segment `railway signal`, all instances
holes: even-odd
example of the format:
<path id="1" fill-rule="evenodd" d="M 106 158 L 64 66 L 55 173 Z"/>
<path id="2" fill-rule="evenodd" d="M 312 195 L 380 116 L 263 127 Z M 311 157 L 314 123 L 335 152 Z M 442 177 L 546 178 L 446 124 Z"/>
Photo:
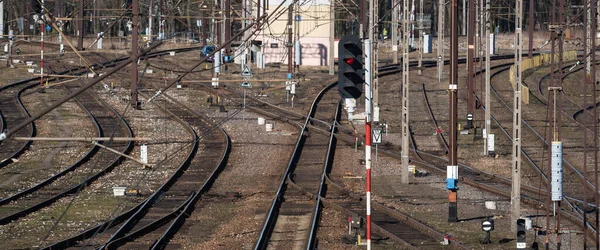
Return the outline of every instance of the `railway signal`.
<path id="1" fill-rule="evenodd" d="M 340 94 L 343 98 L 358 98 L 361 96 L 364 82 L 364 65 L 362 55 L 363 53 L 362 48 L 362 44 L 358 36 L 354 35 L 346 35 L 339 40 L 338 51 L 338 87 Z"/>
<path id="2" fill-rule="evenodd" d="M 516 230 L 517 243 L 516 248 L 519 249 L 525 249 L 526 247 L 526 237 L 525 224 L 525 220 L 523 219 L 517 219 L 516 223 L 517 231 Z"/>
<path id="3" fill-rule="evenodd" d="M 480 244 L 490 244 L 492 243 L 491 238 L 491 231 L 495 230 L 494 229 L 494 222 L 492 218 L 490 218 L 482 222 L 482 230 L 486 232 L 486 238 L 480 242 L 482 243 Z"/>
<path id="4" fill-rule="evenodd" d="M 41 1 L 35 0 L 31 0 L 31 8 L 33 12 L 37 14 L 41 14 L 42 12 L 42 6 L 40 2 Z"/>

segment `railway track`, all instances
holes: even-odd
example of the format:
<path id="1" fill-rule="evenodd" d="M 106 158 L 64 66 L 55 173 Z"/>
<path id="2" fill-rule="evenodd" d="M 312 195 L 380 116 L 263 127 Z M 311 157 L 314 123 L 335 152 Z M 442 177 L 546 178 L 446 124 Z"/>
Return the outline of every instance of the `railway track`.
<path id="1" fill-rule="evenodd" d="M 320 188 L 321 179 L 328 157 L 328 143 L 332 128 L 326 124 L 314 120 L 312 118 L 334 124 L 339 111 L 339 94 L 328 90 L 334 87 L 333 83 L 321 91 L 314 100 L 299 136 L 295 148 L 288 165 L 265 221 L 257 243 L 254 249 L 308 248 L 312 243 L 311 223 L 315 223 L 319 213 L 314 213 L 319 204 L 314 199 L 308 199 L 300 190 L 304 189 L 309 193 L 317 193 Z M 308 128 L 309 123 L 328 131 L 330 133 L 317 133 Z M 289 188 L 290 183 L 302 189 L 293 189 Z"/>
<path id="2" fill-rule="evenodd" d="M 0 220 L 0 224 L 5 224 L 49 205 L 67 195 L 77 192 L 113 168 L 121 161 L 122 157 L 94 147 L 81 159 L 71 166 L 48 178 L 42 180 L 31 187 L 4 198 L 0 202 L 2 214 Z M 133 137 L 132 132 L 125 121 L 108 104 L 98 102 L 99 98 L 88 91 L 78 96 L 80 105 L 88 112 L 90 118 L 96 122 L 98 136 Z M 15 91 L 7 91 L 8 87 L 26 86 L 19 91 L 19 96 L 24 90 L 39 86 L 37 83 L 27 84 L 40 79 L 37 77 L 21 81 L 4 88 L 0 93 L 13 95 Z M 126 154 L 132 149 L 133 143 L 109 142 L 104 143 Z M 85 73 L 85 68 L 75 67 L 56 74 L 65 74 L 69 73 L 77 75 Z M 93 65 L 97 67 L 110 67 L 122 59 L 114 59 Z M 2 105 L 5 125 L 7 116 L 12 110 L 6 105 Z M 14 140 L 10 139 L 3 141 L 2 147 L 6 148 Z M 63 84 L 68 89 L 78 88 L 78 84 Z M 28 130 L 24 129 L 19 131 L 14 135 L 27 137 L 27 134 L 21 135 Z M 154 52 L 155 55 L 168 53 L 168 51 Z M 58 78 L 49 78 L 50 82 Z M 177 51 L 184 51 L 189 49 L 185 48 Z M 12 99 L 9 99 L 4 103 L 8 103 Z"/>
<path id="3" fill-rule="evenodd" d="M 165 112 L 170 113 L 182 124 L 187 127 L 189 132 L 193 136 L 190 154 L 187 159 L 171 177 L 154 193 L 141 204 L 109 221 L 89 229 L 75 236 L 53 244 L 45 248 L 51 249 L 78 246 L 99 246 L 103 248 L 113 249 L 120 246 L 131 247 L 164 247 L 192 209 L 194 204 L 209 187 L 225 164 L 230 145 L 225 133 L 193 111 L 172 99 L 161 99 L 161 106 Z M 93 241 L 78 243 L 92 237 Z M 200 137 L 195 133 L 194 128 L 200 133 Z M 199 141 L 201 148 L 197 153 Z"/>
<path id="4" fill-rule="evenodd" d="M 187 126 L 193 136 L 194 149 L 190 153 L 186 160 L 176 172 L 171 179 L 167 182 L 148 199 L 135 215 L 131 217 L 102 245 L 101 249 L 115 249 L 121 246 L 128 249 L 164 247 L 170 238 L 176 231 L 177 226 L 186 215 L 183 211 L 189 211 L 192 207 L 210 187 L 218 175 L 225 166 L 230 147 L 230 141 L 225 132 L 191 109 L 165 95 L 157 101 L 156 105 L 162 107 L 166 113 L 171 114 Z M 199 142 L 201 147 L 197 149 Z"/>
<path id="5" fill-rule="evenodd" d="M 576 204 L 572 202 L 573 197 L 577 197 L 579 191 L 575 190 L 570 190 L 570 192 L 565 192 L 563 203 L 565 205 L 560 211 L 561 215 L 566 217 L 570 221 L 576 224 L 582 223 L 583 218 L 581 209 Z M 541 178 L 545 187 L 548 182 L 548 178 L 542 168 L 538 166 L 538 162 L 530 155 L 531 151 L 538 151 L 539 146 L 537 147 L 532 147 L 525 144 L 522 147 L 522 156 L 531 168 L 529 171 L 531 171 Z M 530 124 L 525 119 L 521 119 L 524 126 L 529 133 L 523 133 L 523 140 L 529 143 L 533 143 L 535 141 L 539 141 L 548 146 L 548 144 L 544 137 L 540 133 L 536 131 L 535 126 Z M 521 201 L 527 204 L 543 208 L 549 212 L 550 208 L 545 208 L 546 201 L 545 197 L 541 200 L 539 196 L 547 197 L 549 191 L 545 190 L 539 190 L 540 193 L 537 198 L 528 196 L 527 193 L 522 193 L 523 197 Z M 510 111 L 508 114 L 512 114 L 512 110 L 507 101 L 504 101 L 500 92 L 510 92 L 506 90 L 499 91 L 496 86 L 492 85 L 492 92 L 502 105 L 502 106 Z M 502 119 L 492 116 L 493 120 L 507 137 L 512 140 L 509 132 L 512 128 L 506 126 L 501 124 L 501 120 L 512 121 L 511 119 L 507 118 Z M 579 179 L 582 174 L 566 159 L 564 159 L 564 163 L 573 174 L 575 176 Z M 508 70 L 508 68 L 502 69 L 494 73 L 494 76 Z M 526 185 L 522 185 L 522 189 L 530 193 L 530 190 L 525 189 Z M 542 159 L 546 156 L 542 154 L 538 159 Z M 590 232 L 595 232 L 595 228 L 591 228 Z M 545 125 L 540 126 L 545 127 Z"/>
<path id="6" fill-rule="evenodd" d="M 184 202 L 184 204 L 185 204 L 185 203 Z M 189 203 L 188 202 L 188 204 L 189 204 Z"/>
<path id="7" fill-rule="evenodd" d="M 342 210 L 345 214 L 365 217 L 364 210 L 365 205 L 361 195 L 344 189 L 329 178 L 328 174 L 331 163 L 326 158 L 312 164 L 322 167 L 321 171 L 311 170 L 311 173 L 300 175 L 294 172 L 303 164 L 296 164 L 296 160 L 293 156 L 289 163 L 295 169 L 284 176 L 281 183 L 282 187 L 286 186 L 286 182 L 308 197 L 327 206 Z M 404 214 L 395 211 L 377 203 L 373 203 L 372 224 L 375 233 L 382 237 L 388 237 L 404 247 L 411 249 L 426 246 L 432 249 L 439 248 L 444 235 Z M 311 236 L 307 240 L 305 235 L 314 235 L 314 223 L 317 217 L 319 205 L 316 205 L 313 214 L 313 225 L 310 230 L 304 231 L 302 237 L 286 235 L 289 240 L 282 242 L 271 242 L 275 237 L 263 234 L 269 230 L 276 230 L 277 226 L 269 225 L 269 221 L 274 219 L 267 218 L 264 228 L 255 248 L 258 249 L 287 247 L 302 248 L 312 248 L 315 241 Z M 353 137 L 344 132 L 331 134 L 331 130 L 336 132 L 337 125 L 331 129 L 323 119 L 316 117 L 306 118 L 307 126 L 315 118 L 318 122 L 312 122 L 314 127 L 320 123 L 325 127 L 318 131 L 321 135 L 318 143 L 322 144 L 324 140 L 329 140 L 330 149 L 326 150 L 323 144 L 320 154 L 333 155 L 333 150 L 330 145 L 336 143 L 338 137 L 344 137 L 349 143 L 354 141 Z M 286 195 L 278 194 L 275 199 L 270 214 L 276 214 L 279 206 L 285 206 L 285 204 L 276 204 L 282 200 L 290 200 L 287 194 L 290 188 L 279 188 L 286 191 Z M 307 176 L 311 176 L 313 180 L 309 186 L 306 182 Z M 305 131 L 299 138 L 299 145 L 307 134 Z M 292 210 L 291 216 L 298 216 L 298 210 Z M 308 138 L 318 138 L 313 131 Z M 308 156 L 314 161 L 314 153 L 309 153 Z M 306 215 L 310 212 L 307 207 L 302 214 Z M 455 248 L 465 248 L 456 242 Z M 318 181 L 322 183 L 320 188 L 316 189 Z M 286 212 L 279 212 L 278 221 L 281 213 L 288 214 Z M 277 235 L 276 239 L 285 238 Z M 306 155 L 303 149 L 301 156 Z M 295 201 L 301 198 L 291 198 Z M 302 229 L 297 227 L 294 231 Z M 284 220 L 289 222 L 289 217 Z M 320 103 L 318 107 L 324 106 Z M 334 84 L 327 87 L 336 86 Z"/>
<path id="8" fill-rule="evenodd" d="M 6 224 L 18 218 L 31 213 L 51 204 L 61 198 L 79 191 L 91 183 L 117 166 L 123 158 L 120 156 L 99 148 L 93 148 L 84 158 L 68 169 L 70 171 L 64 171 L 54 176 L 50 182 L 44 181 L 46 184 L 40 187 L 36 187 L 35 195 L 25 198 L 21 198 L 16 202 L 9 204 L 5 203 L 2 207 L 2 218 L 0 218 L 0 224 Z M 123 118 L 106 104 L 102 104 L 101 100 L 96 96 L 89 92 L 84 92 L 78 97 L 78 101 L 81 105 L 89 114 L 91 119 L 95 122 L 99 137 L 107 136 L 112 137 L 132 137 L 133 133 L 131 129 Z M 110 141 L 102 143 L 105 145 L 126 154 L 133 149 L 133 142 L 119 142 Z M 72 84 L 65 84 L 66 89 L 76 88 L 79 86 Z"/>
<path id="9" fill-rule="evenodd" d="M 21 98 L 23 92 L 36 86 L 38 84 L 29 84 L 23 87 L 27 82 L 23 81 L 19 81 L 0 88 L 0 115 L 2 131 L 6 130 L 10 126 L 18 123 L 25 118 L 30 117 L 29 113 L 22 103 Z M 31 145 L 32 141 L 23 141 L 9 140 L 1 143 L 0 146 L 0 168 L 12 163 Z M 30 123 L 25 129 L 18 131 L 16 136 L 31 137 L 35 136 L 36 132 L 34 123 Z"/>

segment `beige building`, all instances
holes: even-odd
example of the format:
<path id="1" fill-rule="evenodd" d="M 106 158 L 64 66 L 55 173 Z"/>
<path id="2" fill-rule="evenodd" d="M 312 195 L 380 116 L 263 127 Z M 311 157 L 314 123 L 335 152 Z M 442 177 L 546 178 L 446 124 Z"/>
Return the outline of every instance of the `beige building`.
<path id="1" fill-rule="evenodd" d="M 298 5 L 294 6 L 293 18 L 296 19 L 292 22 L 293 34 L 293 40 L 300 42 L 299 52 L 300 54 L 300 60 L 296 61 L 297 46 L 293 46 L 292 61 L 297 65 L 328 66 L 330 36 L 333 36 L 330 31 L 330 25 L 332 25 L 330 14 L 330 2 L 327 0 L 309 0 L 307 1 L 299 0 Z M 261 51 L 264 55 L 264 63 L 280 63 L 287 64 L 287 49 L 286 45 L 288 37 L 288 31 L 287 27 L 288 19 L 288 7 L 292 1 L 270 0 L 268 14 L 276 13 L 268 22 L 264 29 L 252 40 L 262 41 Z M 283 3 L 279 9 L 276 8 Z"/>

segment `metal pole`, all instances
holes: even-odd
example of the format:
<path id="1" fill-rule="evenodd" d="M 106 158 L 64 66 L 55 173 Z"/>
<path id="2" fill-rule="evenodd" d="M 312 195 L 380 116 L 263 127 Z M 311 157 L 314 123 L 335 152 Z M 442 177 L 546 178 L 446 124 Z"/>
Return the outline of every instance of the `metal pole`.
<path id="1" fill-rule="evenodd" d="M 359 27 L 360 31 L 360 37 L 363 39 L 365 39 L 368 33 L 368 21 L 366 12 L 367 8 L 366 3 L 367 0 L 358 0 L 359 2 L 359 15 L 360 23 Z"/>
<path id="2" fill-rule="evenodd" d="M 334 44 L 335 32 L 335 1 L 333 0 L 331 1 L 330 2 L 330 10 L 329 39 L 329 56 L 328 61 L 329 71 L 329 75 L 334 75 L 335 73 L 335 63 L 334 59 L 335 55 L 334 50 L 335 42 Z"/>
<path id="3" fill-rule="evenodd" d="M 410 135 L 409 120 L 409 57 L 409 21 L 408 0 L 403 0 L 403 14 L 402 18 L 403 30 L 402 53 L 402 90 L 401 94 L 402 108 L 402 114 L 401 118 L 402 126 L 402 132 L 401 161 L 402 165 L 400 173 L 401 175 L 401 184 L 409 184 L 409 173 L 408 169 L 409 163 L 409 139 Z"/>
<path id="4" fill-rule="evenodd" d="M 512 160 L 513 164 L 512 171 L 511 213 L 511 228 L 513 232 L 516 232 L 516 222 L 521 216 L 520 206 L 521 196 L 521 139 L 521 111 L 522 103 L 521 99 L 522 79 L 522 47 L 523 0 L 516 0 L 515 5 L 515 33 L 514 38 L 515 52 L 514 77 L 515 81 L 514 85 L 513 122 L 513 135 Z"/>
<path id="5" fill-rule="evenodd" d="M 418 23 L 418 37 L 419 35 L 418 43 L 419 43 L 417 47 L 418 47 L 419 51 L 418 58 L 418 75 L 419 75 L 423 74 L 422 73 L 421 67 L 422 69 L 423 53 L 424 47 L 423 40 L 423 36 L 425 32 L 423 30 L 423 1 L 425 0 L 419 0 L 419 17 L 417 21 Z"/>
<path id="6" fill-rule="evenodd" d="M 550 86 L 548 91 L 548 95 L 553 91 L 555 91 L 551 89 L 557 89 L 556 84 L 558 76 L 557 76 L 555 60 L 557 56 L 556 53 L 556 40 L 561 34 L 560 28 L 557 31 L 557 23 L 556 16 L 557 12 L 556 5 L 556 1 L 552 1 L 551 21 L 550 23 L 554 29 L 551 29 L 551 41 L 552 39 L 551 48 L 551 57 L 550 61 L 551 67 L 551 79 Z M 548 122 L 552 122 L 550 124 L 551 131 L 548 134 L 548 141 L 557 141 L 556 134 L 556 126 L 555 128 L 556 116 L 553 108 L 548 108 Z M 550 149 L 547 156 L 548 162 L 548 173 L 552 173 L 552 167 L 551 163 L 552 159 L 552 153 Z M 546 186 L 548 186 L 548 208 L 551 204 L 556 205 L 551 199 L 551 182 Z M 554 107 L 555 103 L 555 99 L 548 97 L 548 107 Z M 550 226 L 550 213 L 546 219 L 546 225 L 548 230 L 551 231 Z M 550 234 L 546 234 L 546 249 L 549 249 L 549 240 Z M 558 69 L 562 70 L 559 65 Z M 555 224 L 556 228 L 559 226 Z M 555 230 L 554 233 L 558 233 Z"/>
<path id="7" fill-rule="evenodd" d="M 371 162 L 372 164 L 371 155 L 371 136 L 372 94 L 371 84 L 370 79 L 365 82 L 365 110 L 366 108 L 365 117 L 365 151 L 366 173 L 366 228 L 367 250 L 371 250 Z M 365 50 L 368 51 L 366 56 L 366 60 L 367 70 L 372 71 L 371 63 L 368 63 L 372 60 L 371 47 L 371 40 L 365 40 Z"/>
<path id="8" fill-rule="evenodd" d="M 246 106 L 246 89 L 244 86 L 243 97 L 243 120 L 245 120 Z"/>
<path id="9" fill-rule="evenodd" d="M 563 51 L 564 41 L 564 33 L 561 33 L 561 36 L 559 36 L 559 45 L 558 43 L 559 53 L 558 60 L 559 78 L 557 78 L 559 87 L 562 89 L 562 82 L 563 76 L 562 72 L 564 49 Z M 565 0 L 559 0 L 559 9 L 558 13 L 559 21 L 560 25 L 564 27 L 564 28 L 568 27 L 565 20 L 564 16 L 565 10 Z M 561 219 L 561 215 L 559 212 L 556 217 L 556 222 L 557 244 L 557 250 L 561 250 L 562 242 L 560 235 Z M 558 112 L 556 120 L 557 120 L 557 140 L 562 140 L 561 131 L 561 114 L 562 113 Z M 562 103 L 561 99 L 562 95 L 559 95 L 556 103 L 558 107 L 558 110 L 562 110 Z M 559 200 L 557 203 L 559 211 L 561 208 L 561 203 Z"/>
<path id="10" fill-rule="evenodd" d="M 84 11 L 84 1 L 86 0 L 79 0 L 79 6 L 77 23 L 78 29 L 78 41 L 77 50 L 83 50 L 83 39 L 84 31 L 83 27 L 84 23 L 83 21 Z"/>
<path id="11" fill-rule="evenodd" d="M 7 67 L 14 68 L 14 66 L 12 60 L 12 49 L 14 42 L 14 34 L 12 29 L 9 29 L 9 37 L 8 50 Z"/>
<path id="12" fill-rule="evenodd" d="M 44 86 L 44 67 L 45 69 L 44 60 L 44 37 L 45 25 L 44 20 L 43 22 L 44 17 L 41 13 L 44 12 L 44 0 L 41 0 L 41 12 L 39 15 L 40 29 L 40 47 L 41 51 L 40 52 L 40 75 L 41 73 L 40 80 L 40 86 Z"/>
<path id="13" fill-rule="evenodd" d="M 490 9 L 491 5 L 490 0 L 485 0 L 486 4 L 485 9 L 485 37 L 484 42 L 485 50 L 485 125 L 486 135 L 491 135 L 491 111 L 490 88 L 490 80 L 491 76 L 490 69 L 490 54 L 491 50 L 490 45 L 491 17 Z M 484 141 L 484 149 L 485 155 L 489 155 L 488 146 L 488 142 L 487 137 Z"/>
<path id="14" fill-rule="evenodd" d="M 84 142 L 101 141 L 149 141 L 153 139 L 145 137 L 15 137 L 12 139 L 19 141 L 80 141 Z"/>
<path id="15" fill-rule="evenodd" d="M 437 38 L 438 66 L 438 82 L 441 82 L 441 77 L 443 73 L 444 63 L 444 30 L 445 24 L 444 20 L 445 16 L 445 0 L 439 0 L 438 5 L 438 27 L 437 32 L 438 30 Z"/>
<path id="16" fill-rule="evenodd" d="M 231 0 L 225 0 L 225 12 L 224 33 L 224 40 L 222 41 L 228 41 L 231 37 Z M 225 47 L 225 55 L 229 56 L 230 54 L 231 48 L 231 44 L 227 44 Z M 259 14 L 260 12 L 260 0 L 258 1 L 259 5 Z M 260 16 L 260 13 L 259 15 L 256 16 Z"/>
<path id="17" fill-rule="evenodd" d="M 370 3 L 369 10 L 369 36 L 371 43 L 371 78 L 372 98 L 372 105 L 377 108 L 379 103 L 378 100 L 378 50 L 379 24 L 379 10 L 378 5 L 379 1 L 373 0 L 368 2 Z M 377 113 L 374 117 L 380 117 Z"/>
<path id="18" fill-rule="evenodd" d="M 152 37 L 153 21 L 153 17 L 152 10 L 154 7 L 154 0 L 151 0 L 149 8 L 148 21 L 148 31 L 147 36 L 149 44 L 150 43 L 152 42 Z"/>
<path id="19" fill-rule="evenodd" d="M 589 45 L 592 41 L 588 41 L 594 36 L 590 26 L 591 16 L 591 9 L 589 3 L 592 1 L 584 0 L 583 4 L 586 15 L 584 19 L 584 24 L 585 30 L 583 40 L 583 45 L 585 64 L 585 71 L 584 80 L 582 83 L 583 107 L 588 107 L 588 86 L 591 82 L 591 54 L 595 51 L 591 51 Z M 586 118 L 583 125 L 583 173 L 584 173 L 582 181 L 583 189 L 583 210 L 587 212 L 583 213 L 583 222 L 582 226 L 583 236 L 583 249 L 587 249 L 587 213 L 588 208 L 587 187 L 587 177 L 588 171 L 587 167 L 588 163 L 588 134 L 589 124 Z M 583 113 L 587 112 L 587 110 Z"/>
<path id="20" fill-rule="evenodd" d="M 108 147 L 95 141 L 92 141 L 92 145 L 93 144 L 96 146 L 100 147 L 109 151 L 116 154 L 134 161 L 144 166 L 154 167 L 156 165 L 152 164 L 145 163 L 135 158 L 130 156 L 131 155 L 124 154 L 114 149 Z"/>
<path id="21" fill-rule="evenodd" d="M 398 38 L 397 40 L 398 34 L 398 13 L 399 15 L 398 6 L 398 0 L 392 0 L 392 20 L 391 39 L 393 55 L 392 56 L 394 65 L 398 63 Z"/>
<path id="22" fill-rule="evenodd" d="M 475 34 L 475 10 L 475 0 L 468 0 L 468 19 L 467 34 L 468 34 L 467 67 L 467 126 L 464 127 L 467 129 L 473 128 L 473 119 L 475 103 L 474 98 L 474 78 L 473 74 L 474 70 L 475 46 L 474 42 Z"/>
<path id="23" fill-rule="evenodd" d="M 451 54 L 450 62 L 451 66 L 449 76 L 450 80 L 449 85 L 449 129 L 450 127 L 449 136 L 450 149 L 449 158 L 449 165 L 447 168 L 448 174 L 447 172 L 448 179 L 447 188 L 449 191 L 449 213 L 448 222 L 458 222 L 457 211 L 457 185 L 458 177 L 457 154 L 457 93 L 458 89 L 457 85 L 458 79 L 458 0 L 451 0 L 451 42 L 450 46 Z"/>
<path id="24" fill-rule="evenodd" d="M 596 36 L 598 25 L 597 26 L 598 17 L 597 19 L 598 9 L 594 6 L 600 6 L 598 0 L 591 0 L 591 30 L 593 31 L 593 35 L 594 39 L 591 39 L 591 43 L 590 48 L 591 51 L 596 51 Z M 593 94 L 592 99 L 592 103 L 597 103 L 597 99 L 596 96 L 597 92 L 596 84 L 595 84 L 597 80 L 596 75 L 596 61 L 595 52 L 590 55 L 591 59 L 591 77 Z M 598 171 L 598 150 L 593 150 L 594 164 L 594 186 L 597 188 L 599 184 Z M 594 149 L 598 149 L 598 123 L 593 122 Z M 600 228 L 600 214 L 599 209 L 595 209 L 595 227 L 596 229 Z M 600 207 L 600 196 L 599 192 L 595 192 L 595 204 L 596 208 Z M 596 233 L 595 242 L 596 249 L 600 249 L 600 234 Z M 594 109 L 593 114 L 593 120 L 596 121 L 598 120 L 597 109 Z"/>
<path id="25" fill-rule="evenodd" d="M 0 2 L 0 35 L 4 36 L 6 34 L 5 31 L 5 26 L 7 26 L 5 20 L 10 20 L 8 17 L 7 19 L 5 15 L 6 3 L 8 1 L 2 1 L 4 2 Z"/>
<path id="26" fill-rule="evenodd" d="M 467 17 L 467 11 L 466 13 L 467 7 L 467 0 L 463 0 L 462 3 L 462 26 L 461 35 L 464 36 L 465 36 L 468 28 Z"/>
<path id="27" fill-rule="evenodd" d="M 532 58 L 533 54 L 533 42 L 534 22 L 534 0 L 529 0 L 529 11 L 528 30 L 529 41 L 528 46 L 528 57 L 531 58 Z"/>
<path id="28" fill-rule="evenodd" d="M 132 28 L 131 51 L 131 59 L 137 59 L 138 55 L 138 18 L 139 4 L 139 0 L 132 0 Z M 135 108 L 139 108 L 138 95 L 137 87 L 138 79 L 138 69 L 137 60 L 134 60 L 131 65 L 131 72 L 130 95 L 130 104 Z"/>
<path id="29" fill-rule="evenodd" d="M 288 51 L 288 78 L 290 78 L 289 76 L 293 74 L 293 63 L 292 59 L 293 53 L 292 55 L 293 49 L 293 44 L 294 46 L 293 39 L 292 27 L 293 15 L 293 2 L 289 4 L 288 11 L 288 17 L 287 28 L 288 38 L 286 46 Z"/>
<path id="30" fill-rule="evenodd" d="M 54 15 L 57 17 L 61 17 L 62 15 L 62 0 L 56 0 L 55 2 L 55 6 Z"/>

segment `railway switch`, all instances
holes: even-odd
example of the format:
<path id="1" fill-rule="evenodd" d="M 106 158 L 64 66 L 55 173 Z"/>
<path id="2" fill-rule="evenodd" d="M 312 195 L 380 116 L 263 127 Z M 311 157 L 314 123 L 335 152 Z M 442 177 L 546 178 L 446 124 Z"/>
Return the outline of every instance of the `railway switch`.
<path id="1" fill-rule="evenodd" d="M 354 35 L 346 35 L 339 40 L 338 51 L 338 89 L 342 97 L 347 98 L 358 98 L 361 96 L 364 82 L 364 65 L 362 55 L 363 53 L 362 48 L 362 44 L 358 36 Z"/>

